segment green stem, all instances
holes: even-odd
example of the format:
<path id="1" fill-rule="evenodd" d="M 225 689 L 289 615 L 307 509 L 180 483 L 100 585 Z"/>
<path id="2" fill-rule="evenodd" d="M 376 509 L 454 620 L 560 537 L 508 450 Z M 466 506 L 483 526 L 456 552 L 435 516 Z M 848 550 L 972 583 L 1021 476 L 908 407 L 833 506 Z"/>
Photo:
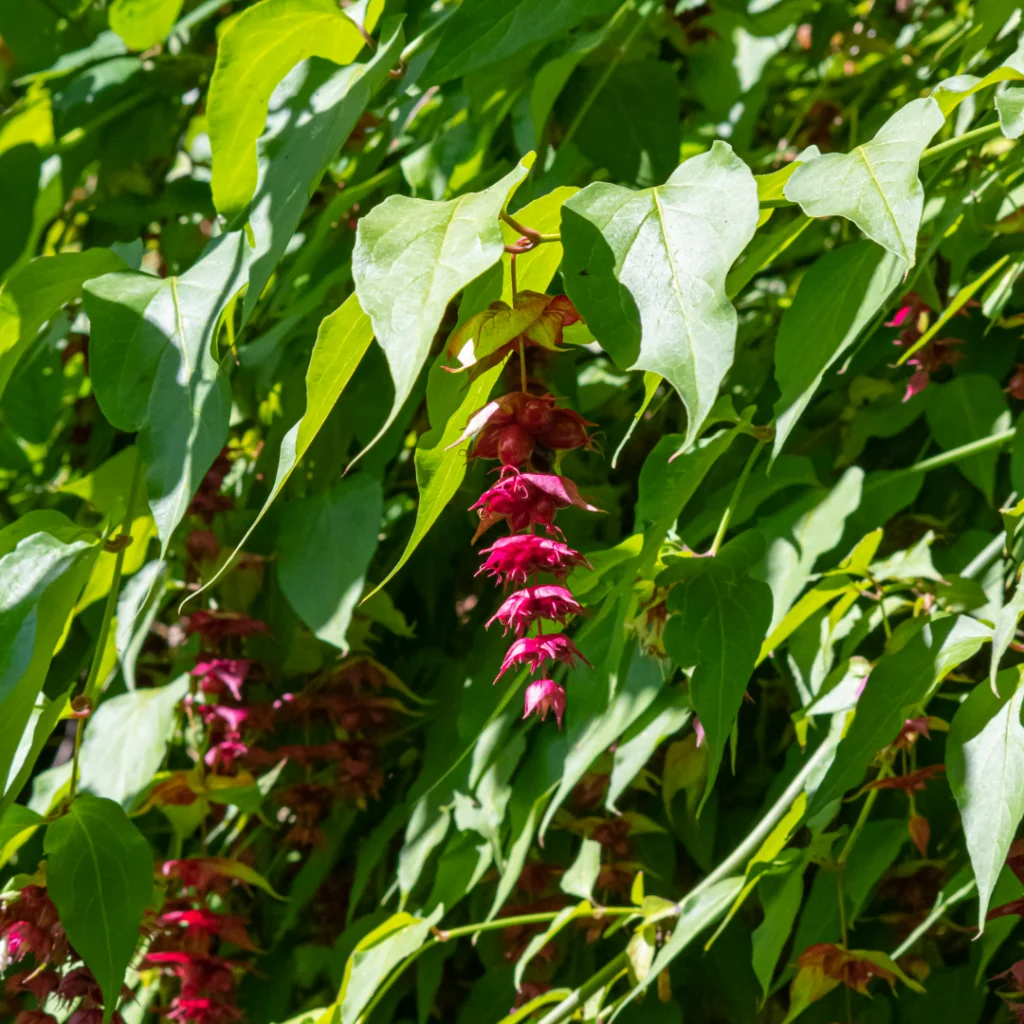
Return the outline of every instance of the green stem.
<path id="1" fill-rule="evenodd" d="M 126 545 L 117 550 L 114 569 L 91 665 L 82 693 L 90 709 L 95 702 L 100 683 L 99 674 L 116 608 L 126 549 Z M 132 514 L 141 463 L 136 460 L 129 489 L 126 510 L 120 526 L 117 540 L 130 538 Z M 69 802 L 75 795 L 79 771 L 80 748 L 85 718 L 77 719 L 69 794 Z"/>
<path id="2" fill-rule="evenodd" d="M 999 122 L 996 121 L 972 130 L 925 150 L 922 154 L 920 161 L 921 164 L 937 159 L 978 142 L 983 142 L 998 135 L 1001 129 Z"/>
<path id="3" fill-rule="evenodd" d="M 534 245 L 560 241 L 561 237 L 558 233 L 550 234 L 544 234 L 523 225 L 513 218 L 506 210 L 502 210 L 499 217 L 514 230 L 527 239 Z"/>
<path id="4" fill-rule="evenodd" d="M 437 930 L 437 936 L 425 943 L 402 961 L 376 992 L 360 1016 L 360 1023 L 368 1020 L 372 1012 L 409 966 L 428 950 L 441 943 L 457 938 L 481 932 L 499 930 L 516 926 L 551 922 L 562 912 L 558 911 L 533 913 L 462 926 L 446 930 Z M 601 917 L 610 916 L 622 917 L 637 913 L 638 908 L 632 907 L 605 907 L 589 916 Z"/>
<path id="5" fill-rule="evenodd" d="M 730 855 L 684 898 L 688 901 L 738 870 L 761 845 L 803 791 L 809 777 L 834 750 L 834 745 L 826 739 L 808 760 L 758 825 Z M 618 973 L 628 962 L 627 954 L 621 953 L 541 1020 L 538 1024 L 559 1024 L 569 1018 L 590 995 Z M 680 914 L 682 907 L 682 900 L 672 910 L 647 921 L 652 923 L 661 918 Z"/>
<path id="6" fill-rule="evenodd" d="M 714 538 L 709 552 L 710 556 L 716 556 L 723 541 L 749 476 L 765 443 L 759 440 L 750 454 L 737 481 Z"/>
<path id="7" fill-rule="evenodd" d="M 903 470 L 904 474 L 923 473 L 949 465 L 976 454 L 1004 446 L 1012 440 L 1015 433 L 1015 429 L 1008 429 L 921 461 Z"/>
<path id="8" fill-rule="evenodd" d="M 539 1024 L 559 1024 L 566 1020 L 580 1008 L 592 994 L 609 983 L 622 971 L 628 968 L 629 960 L 628 955 L 624 952 L 619 954 L 539 1021 Z"/>

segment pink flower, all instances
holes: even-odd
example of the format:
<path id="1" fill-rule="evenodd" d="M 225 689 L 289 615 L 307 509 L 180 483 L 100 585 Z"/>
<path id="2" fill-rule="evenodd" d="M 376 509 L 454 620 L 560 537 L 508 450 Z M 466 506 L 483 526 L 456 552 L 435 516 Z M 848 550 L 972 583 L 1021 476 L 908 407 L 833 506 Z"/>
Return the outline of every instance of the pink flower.
<path id="1" fill-rule="evenodd" d="M 244 659 L 229 659 L 215 658 L 197 664 L 192 671 L 192 675 L 201 677 L 200 686 L 203 692 L 212 695 L 223 695 L 227 690 L 236 700 L 241 701 L 241 689 L 252 663 Z"/>
<path id="2" fill-rule="evenodd" d="M 707 737 L 703 726 L 698 717 L 694 716 L 694 729 L 696 736 L 696 747 L 699 749 Z"/>
<path id="3" fill-rule="evenodd" d="M 531 670 L 535 672 L 547 661 L 557 661 L 565 663 L 572 669 L 578 660 L 591 665 L 581 654 L 571 639 L 563 633 L 545 634 L 532 637 L 523 637 L 513 642 L 505 657 L 495 682 L 508 670 L 517 664 L 528 664 Z"/>
<path id="4" fill-rule="evenodd" d="M 562 578 L 572 569 L 578 566 L 593 568 L 582 555 L 562 542 L 529 534 L 518 534 L 498 539 L 491 547 L 480 552 L 488 556 L 476 574 L 487 572 L 497 581 L 525 584 L 531 575 L 541 572 L 553 573 L 557 578 Z"/>
<path id="5" fill-rule="evenodd" d="M 225 739 L 208 750 L 204 758 L 205 763 L 212 769 L 219 770 L 230 770 L 236 761 L 246 756 L 249 752 L 249 747 L 245 744 L 236 739 Z"/>
<path id="6" fill-rule="evenodd" d="M 242 1019 L 242 1014 L 237 1008 L 221 1000 L 215 1000 L 207 997 L 189 998 L 182 996 L 173 1000 L 166 1019 L 182 1024 L 222 1024 Z"/>
<path id="7" fill-rule="evenodd" d="M 930 308 L 916 292 L 908 292 L 903 299 L 903 303 L 897 310 L 890 321 L 885 322 L 885 326 L 901 328 L 906 327 L 915 328 L 921 313 L 930 311 Z"/>
<path id="8" fill-rule="evenodd" d="M 505 633 L 512 629 L 517 637 L 522 637 L 531 623 L 541 619 L 555 620 L 564 625 L 569 616 L 581 613 L 583 609 L 570 592 L 564 587 L 554 585 L 527 587 L 509 596 L 490 620 L 486 624 L 486 628 L 498 620 L 505 628 Z"/>
<path id="9" fill-rule="evenodd" d="M 471 508 L 479 512 L 480 522 L 474 541 L 493 524 L 505 519 L 513 533 L 526 529 L 535 524 L 542 525 L 550 531 L 555 530 L 554 521 L 556 512 L 571 505 L 590 511 L 601 511 L 582 499 L 575 484 L 569 479 L 552 474 L 524 473 L 506 469 L 500 481 L 485 492 Z"/>
<path id="10" fill-rule="evenodd" d="M 187 910 L 166 912 L 159 917 L 159 923 L 166 928 L 172 928 L 176 925 L 183 927 L 186 931 L 221 937 L 225 940 L 243 948 L 251 950 L 256 949 L 248 935 L 243 918 L 233 915 L 219 914 L 204 908 Z"/>
<path id="11" fill-rule="evenodd" d="M 243 725 L 250 716 L 249 708 L 218 704 L 201 704 L 194 707 L 207 726 L 209 726 L 222 722 L 227 731 L 235 736 L 240 735 Z"/>
<path id="12" fill-rule="evenodd" d="M 524 719 L 534 712 L 538 712 L 543 722 L 549 710 L 553 710 L 560 730 L 566 704 L 566 694 L 564 689 L 552 680 L 548 679 L 543 679 L 532 682 L 526 689 L 524 703 Z"/>

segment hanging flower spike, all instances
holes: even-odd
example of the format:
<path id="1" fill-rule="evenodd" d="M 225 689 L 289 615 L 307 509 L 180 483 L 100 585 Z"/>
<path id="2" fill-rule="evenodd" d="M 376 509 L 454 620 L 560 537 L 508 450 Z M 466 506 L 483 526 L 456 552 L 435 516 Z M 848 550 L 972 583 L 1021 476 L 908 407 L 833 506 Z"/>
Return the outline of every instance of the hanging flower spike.
<path id="1" fill-rule="evenodd" d="M 524 719 L 534 712 L 538 712 L 543 722 L 549 710 L 553 709 L 558 727 L 560 730 L 566 704 L 566 695 L 565 690 L 551 679 L 541 679 L 530 683 L 525 692 L 524 703 Z"/>
<path id="2" fill-rule="evenodd" d="M 196 664 L 191 674 L 200 677 L 200 687 L 204 693 L 219 696 L 228 691 L 237 702 L 242 700 L 241 688 L 246 679 L 251 664 L 249 660 L 216 658 Z"/>
<path id="3" fill-rule="evenodd" d="M 919 294 L 913 291 L 906 294 L 901 301 L 901 305 L 891 319 L 883 325 L 889 327 L 917 329 L 917 324 L 922 313 L 930 312 L 930 308 Z"/>
<path id="4" fill-rule="evenodd" d="M 564 663 L 571 669 L 580 661 L 591 667 L 589 662 L 579 651 L 571 639 L 563 633 L 553 633 L 529 637 L 523 637 L 513 642 L 505 656 L 500 670 L 494 681 L 496 683 L 506 671 L 516 665 L 527 664 L 534 673 L 547 661 Z"/>
<path id="5" fill-rule="evenodd" d="M 524 585 L 530 577 L 539 572 L 551 573 L 560 579 L 576 567 L 593 568 L 584 556 L 562 542 L 529 534 L 517 534 L 499 539 L 480 553 L 487 557 L 476 574 L 486 573 L 492 576 L 496 582 Z"/>
<path id="6" fill-rule="evenodd" d="M 506 635 L 511 628 L 517 637 L 522 637 L 530 625 L 540 619 L 552 620 L 564 625 L 570 616 L 582 613 L 582 608 L 571 593 L 564 587 L 554 585 L 527 587 L 511 595 L 486 624 L 487 629 L 496 621 L 504 625 Z"/>

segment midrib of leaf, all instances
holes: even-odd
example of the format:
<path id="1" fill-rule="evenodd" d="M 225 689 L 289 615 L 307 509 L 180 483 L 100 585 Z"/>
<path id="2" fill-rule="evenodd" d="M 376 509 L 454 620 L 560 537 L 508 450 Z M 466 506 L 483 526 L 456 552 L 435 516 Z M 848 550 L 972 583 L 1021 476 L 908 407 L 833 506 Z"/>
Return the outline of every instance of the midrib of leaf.
<path id="1" fill-rule="evenodd" d="M 107 949 L 108 966 L 112 966 L 114 962 L 113 951 L 110 945 L 110 927 L 106 909 L 106 901 L 104 897 L 98 860 L 96 856 L 95 846 L 87 828 L 81 820 L 80 811 L 76 821 L 86 841 L 96 875 L 97 887 L 100 891 L 99 905 L 104 927 L 103 931 L 104 939 Z"/>
<path id="2" fill-rule="evenodd" d="M 175 317 L 175 331 L 180 342 L 179 347 L 185 367 L 188 380 L 191 384 L 192 371 L 188 355 L 184 329 L 183 316 L 181 308 L 176 275 L 169 278 Z M 190 411 L 192 407 L 191 398 L 191 389 L 189 389 L 190 395 L 189 401 Z"/>
<path id="3" fill-rule="evenodd" d="M 664 217 L 659 190 L 655 187 L 652 191 L 656 213 L 658 218 L 660 231 L 664 241 L 668 265 L 671 271 L 674 289 L 677 295 L 681 318 L 685 328 L 688 346 L 690 353 L 690 361 L 692 366 L 696 366 L 696 357 L 692 330 L 686 313 L 682 295 L 682 290 L 672 253 Z M 700 391 L 697 385 L 697 375 L 694 371 L 694 388 L 697 393 L 697 404 L 700 404 Z M 695 420 L 698 410 L 687 410 L 689 417 Z"/>
<path id="4" fill-rule="evenodd" d="M 907 247 L 893 211 L 886 195 L 863 146 L 858 146 L 855 151 L 861 158 L 881 198 L 896 234 L 899 239 L 903 253 L 903 257 L 909 264 L 911 255 L 907 251 Z"/>

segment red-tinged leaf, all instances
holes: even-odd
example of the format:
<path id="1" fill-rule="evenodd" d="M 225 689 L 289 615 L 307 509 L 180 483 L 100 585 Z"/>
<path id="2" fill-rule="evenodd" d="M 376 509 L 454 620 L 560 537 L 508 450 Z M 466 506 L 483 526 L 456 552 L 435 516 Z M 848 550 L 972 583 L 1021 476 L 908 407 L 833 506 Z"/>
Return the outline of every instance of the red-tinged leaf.
<path id="1" fill-rule="evenodd" d="M 920 815 L 913 815 L 908 821 L 908 832 L 912 841 L 920 852 L 922 857 L 927 857 L 927 852 L 930 835 L 930 825 L 927 819 Z"/>

